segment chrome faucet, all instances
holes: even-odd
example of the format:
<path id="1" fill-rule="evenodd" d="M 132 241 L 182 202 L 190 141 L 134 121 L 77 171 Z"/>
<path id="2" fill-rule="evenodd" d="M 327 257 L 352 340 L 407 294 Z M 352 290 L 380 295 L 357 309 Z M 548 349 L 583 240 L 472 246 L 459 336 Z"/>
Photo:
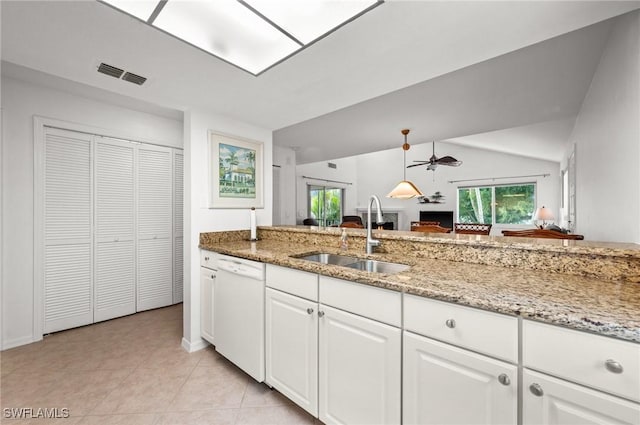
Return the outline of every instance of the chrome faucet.
<path id="1" fill-rule="evenodd" d="M 373 254 L 373 247 L 380 245 L 380 240 L 374 239 L 372 236 L 372 227 L 371 212 L 372 204 L 375 200 L 377 211 L 376 224 L 381 224 L 385 221 L 383 221 L 381 205 L 379 198 L 375 195 L 371 195 L 368 205 L 367 212 L 367 225 L 366 248 L 366 254 Z"/>

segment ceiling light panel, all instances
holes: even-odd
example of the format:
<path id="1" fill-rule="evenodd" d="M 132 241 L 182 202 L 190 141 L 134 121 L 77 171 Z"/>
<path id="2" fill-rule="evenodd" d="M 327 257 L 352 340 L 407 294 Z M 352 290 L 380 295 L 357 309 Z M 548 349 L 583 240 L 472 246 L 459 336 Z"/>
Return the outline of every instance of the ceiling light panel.
<path id="1" fill-rule="evenodd" d="M 138 18 L 146 22 L 149 18 L 159 3 L 159 0 L 101 0 L 101 1 Z"/>
<path id="2" fill-rule="evenodd" d="M 379 3 L 375 0 L 253 0 L 245 0 L 245 2 L 300 41 L 305 44 L 309 43 L 324 35 L 377 3 Z"/>
<path id="3" fill-rule="evenodd" d="M 153 25 L 169 33 L 252 73 L 256 74 L 299 49 L 299 45 L 247 8 L 235 0 L 216 0 L 214 1 L 168 1 L 154 22 Z"/>

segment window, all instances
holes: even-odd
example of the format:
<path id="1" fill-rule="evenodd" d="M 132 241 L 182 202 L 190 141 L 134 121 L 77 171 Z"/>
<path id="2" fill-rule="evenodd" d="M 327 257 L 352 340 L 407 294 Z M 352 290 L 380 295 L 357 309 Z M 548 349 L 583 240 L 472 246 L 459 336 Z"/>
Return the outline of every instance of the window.
<path id="1" fill-rule="evenodd" d="M 474 187 L 458 187 L 458 222 L 465 223 L 508 224 L 531 224 L 531 218 L 535 210 L 535 183 L 527 183 L 527 184 Z"/>
<path id="2" fill-rule="evenodd" d="M 332 187 L 308 185 L 308 197 L 309 201 L 308 208 L 308 216 L 317 219 L 319 226 L 325 226 L 338 225 L 342 222 L 343 208 L 343 189 Z"/>

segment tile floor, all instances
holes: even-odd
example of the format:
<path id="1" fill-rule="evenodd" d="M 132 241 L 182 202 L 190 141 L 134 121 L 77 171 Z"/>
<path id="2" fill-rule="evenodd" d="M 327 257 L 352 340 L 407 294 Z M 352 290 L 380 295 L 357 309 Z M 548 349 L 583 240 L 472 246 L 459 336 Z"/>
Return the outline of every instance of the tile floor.
<path id="1" fill-rule="evenodd" d="M 136 424 L 234 425 L 249 424 L 321 424 L 277 392 L 257 383 L 210 347 L 190 354 L 181 348 L 182 322 L 182 304 L 52 334 L 40 342 L 0 352 L 1 423 L 80 425 L 97 424 L 115 425 Z M 34 418 L 27 420 L 7 419 L 5 408 L 68 408 L 70 418 L 50 419 Z"/>

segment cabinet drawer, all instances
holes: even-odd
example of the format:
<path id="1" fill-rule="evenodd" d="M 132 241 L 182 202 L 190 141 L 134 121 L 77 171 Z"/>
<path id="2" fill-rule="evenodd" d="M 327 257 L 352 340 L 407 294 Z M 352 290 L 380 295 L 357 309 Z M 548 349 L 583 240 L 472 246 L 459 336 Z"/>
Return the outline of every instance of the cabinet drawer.
<path id="1" fill-rule="evenodd" d="M 404 303 L 405 312 L 404 321 L 405 329 L 419 334 L 503 359 L 516 363 L 518 359 L 518 327 L 517 318 L 453 304 L 405 294 Z"/>
<path id="2" fill-rule="evenodd" d="M 219 254 L 209 251 L 204 250 L 200 250 L 200 263 L 201 267 L 204 267 L 212 269 L 217 269 L 217 261 Z"/>
<path id="3" fill-rule="evenodd" d="M 366 317 L 397 327 L 401 327 L 401 293 L 384 289 L 324 276 L 319 276 L 320 298 L 320 303 L 331 306 Z"/>
<path id="4" fill-rule="evenodd" d="M 524 366 L 544 372 L 636 401 L 640 401 L 640 344 L 530 321 L 524 321 L 523 334 L 523 360 Z"/>
<path id="5" fill-rule="evenodd" d="M 266 264 L 266 286 L 294 295 L 299 296 L 314 301 L 318 301 L 318 275 L 316 274 L 269 264 Z"/>

